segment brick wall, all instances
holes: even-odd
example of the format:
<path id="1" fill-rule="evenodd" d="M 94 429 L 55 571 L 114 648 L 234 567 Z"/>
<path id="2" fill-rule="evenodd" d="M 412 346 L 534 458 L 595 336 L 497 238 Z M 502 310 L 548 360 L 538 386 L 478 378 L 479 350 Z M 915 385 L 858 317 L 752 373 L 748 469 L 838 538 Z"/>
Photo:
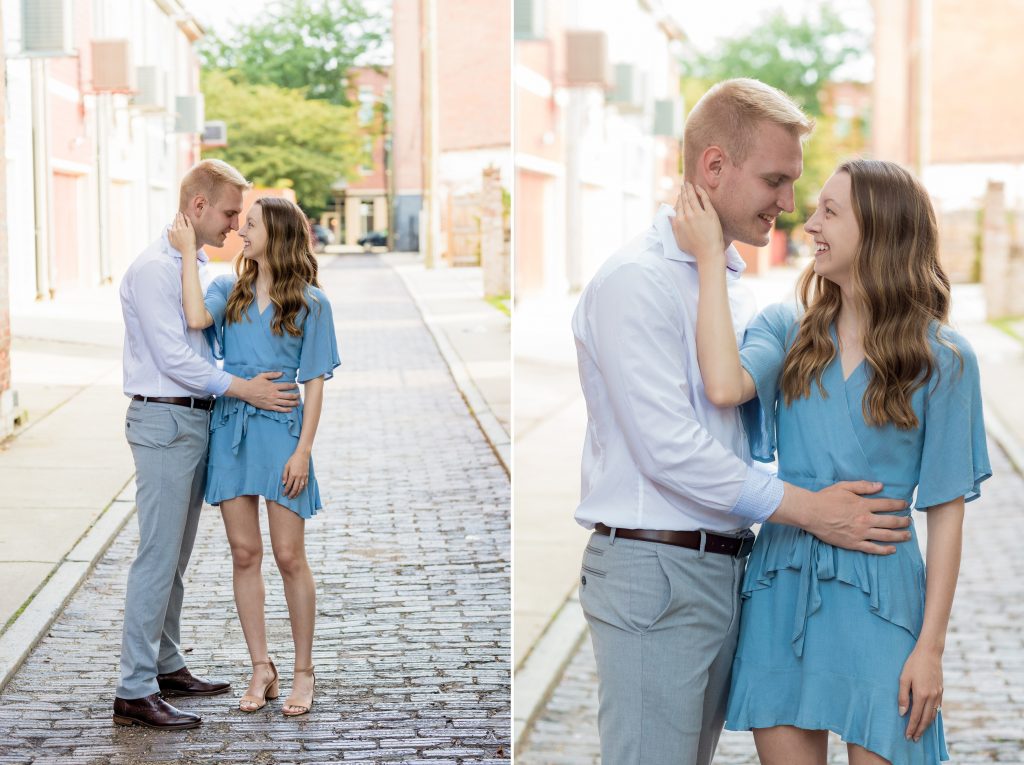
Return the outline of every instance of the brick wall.
<path id="1" fill-rule="evenodd" d="M 511 79 L 511 14 L 507 3 L 474 0 L 438 0 L 438 90 L 441 151 L 459 150 L 511 145 L 511 97 L 509 86 Z"/>
<path id="2" fill-rule="evenodd" d="M 1019 127 L 1024 121 L 1024 99 L 1017 97 L 1024 64 L 1024 49 L 1019 40 L 1024 24 L 1024 4 L 1017 0 L 992 0 L 986 3 L 964 3 L 954 0 L 874 0 L 876 23 L 874 37 L 875 70 L 872 133 L 873 155 L 908 165 L 943 163 L 1024 161 L 1024 146 Z M 928 124 L 926 141 L 921 144 L 922 123 Z"/>
<path id="3" fill-rule="evenodd" d="M 1019 97 L 1024 66 L 1024 47 L 1019 42 L 1024 25 L 1024 4 L 1018 0 L 992 0 L 986 3 L 963 3 L 958 0 L 933 0 L 932 15 L 934 20 L 930 101 L 931 105 L 931 143 L 929 160 L 935 163 L 1024 161 L 1024 147 L 1020 127 L 1024 120 L 1024 100 Z"/>

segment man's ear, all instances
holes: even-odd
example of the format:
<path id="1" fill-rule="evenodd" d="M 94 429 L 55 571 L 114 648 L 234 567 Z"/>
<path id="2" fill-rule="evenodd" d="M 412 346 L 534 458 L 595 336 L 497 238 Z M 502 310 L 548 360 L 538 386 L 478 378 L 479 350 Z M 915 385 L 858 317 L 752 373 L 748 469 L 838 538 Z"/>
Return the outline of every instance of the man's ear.
<path id="1" fill-rule="evenodd" d="M 720 147 L 713 145 L 706 148 L 701 155 L 699 167 L 699 173 L 705 189 L 717 189 L 721 181 L 721 177 L 725 162 L 727 161 L 726 156 Z"/>
<path id="2" fill-rule="evenodd" d="M 197 194 L 192 199 L 189 205 L 189 209 L 195 219 L 201 218 L 204 210 L 210 205 L 204 194 Z"/>

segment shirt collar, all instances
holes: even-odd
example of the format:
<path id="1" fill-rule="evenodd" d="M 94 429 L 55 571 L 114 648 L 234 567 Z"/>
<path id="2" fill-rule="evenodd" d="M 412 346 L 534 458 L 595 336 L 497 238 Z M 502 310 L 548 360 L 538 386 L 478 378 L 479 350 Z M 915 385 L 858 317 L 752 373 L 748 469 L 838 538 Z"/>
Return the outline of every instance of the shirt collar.
<path id="1" fill-rule="evenodd" d="M 182 257 L 181 253 L 170 244 L 169 239 L 169 231 L 171 226 L 169 224 L 164 227 L 162 234 L 162 243 L 164 251 L 170 255 L 180 260 Z M 197 258 L 200 263 L 206 264 L 208 261 L 208 257 L 202 247 L 197 250 Z"/>
<path id="2" fill-rule="evenodd" d="M 696 258 L 689 253 L 683 251 L 677 246 L 670 218 L 675 217 L 675 210 L 667 204 L 661 204 L 655 216 L 654 227 L 660 237 L 665 258 L 682 262 L 696 263 Z M 734 246 L 730 245 L 726 250 L 727 277 L 738 278 L 745 269 L 746 264 Z"/>

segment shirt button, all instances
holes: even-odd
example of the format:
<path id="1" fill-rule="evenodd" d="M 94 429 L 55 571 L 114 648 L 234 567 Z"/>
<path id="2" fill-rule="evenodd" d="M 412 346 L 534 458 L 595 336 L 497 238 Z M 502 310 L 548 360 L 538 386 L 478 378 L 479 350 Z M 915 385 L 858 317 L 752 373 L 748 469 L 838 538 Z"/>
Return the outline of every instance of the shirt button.
<path id="1" fill-rule="evenodd" d="M 581 584 L 585 586 L 587 582 L 585 575 L 581 576 Z"/>

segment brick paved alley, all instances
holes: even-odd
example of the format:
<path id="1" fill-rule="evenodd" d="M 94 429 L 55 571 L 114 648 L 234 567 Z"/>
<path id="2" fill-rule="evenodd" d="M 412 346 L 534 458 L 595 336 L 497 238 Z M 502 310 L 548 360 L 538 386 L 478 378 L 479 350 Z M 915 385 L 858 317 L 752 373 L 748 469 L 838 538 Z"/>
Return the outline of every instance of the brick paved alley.
<path id="1" fill-rule="evenodd" d="M 287 763 L 332 762 L 449 764 L 506 762 L 509 758 L 510 710 L 509 480 L 468 410 L 406 290 L 394 272 L 373 255 L 326 259 L 320 276 L 333 304 L 343 365 L 326 387 L 325 407 L 313 456 L 326 510 L 307 524 L 307 549 L 318 587 L 318 613 L 314 660 L 317 670 L 316 701 L 309 716 L 285 720 L 280 710 L 290 686 L 292 651 L 283 592 L 264 527 L 268 636 L 271 653 L 282 673 L 282 698 L 250 716 L 234 710 L 248 680 L 248 658 L 232 600 L 230 559 L 218 511 L 206 508 L 189 571 L 182 637 L 195 673 L 233 681 L 231 695 L 175 700 L 181 708 L 204 715 L 202 728 L 173 734 L 112 725 L 110 715 L 117 672 L 125 578 L 138 537 L 133 517 L 64 612 L 0 696 L 0 763 Z"/>
<path id="2" fill-rule="evenodd" d="M 1014 471 L 1001 449 L 990 440 L 989 445 L 994 477 L 982 485 L 982 498 L 967 506 L 962 566 L 944 659 L 944 721 L 951 762 L 957 765 L 979 765 L 991 763 L 1024 763 L 1024 558 L 1018 549 L 1024 533 L 1024 478 Z M 516 765 L 595 765 L 600 762 L 597 729 L 597 684 L 593 653 L 588 633 L 516 755 Z M 758 761 L 750 733 L 724 732 L 715 759 L 715 765 L 755 765 Z M 829 763 L 846 763 L 846 747 L 833 735 Z M 914 514 L 920 532 L 927 527 L 923 514 Z"/>

